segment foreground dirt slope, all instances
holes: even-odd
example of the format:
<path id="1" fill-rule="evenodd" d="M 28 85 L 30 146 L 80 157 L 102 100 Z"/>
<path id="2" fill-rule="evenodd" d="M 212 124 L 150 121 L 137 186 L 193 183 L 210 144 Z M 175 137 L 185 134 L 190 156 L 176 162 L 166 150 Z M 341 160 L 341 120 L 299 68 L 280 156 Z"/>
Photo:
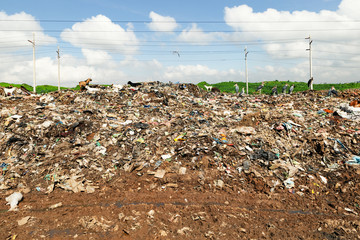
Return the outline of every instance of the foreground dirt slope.
<path id="1" fill-rule="evenodd" d="M 148 83 L 138 88 L 124 88 L 119 92 L 108 89 L 101 89 L 95 93 L 63 92 L 37 96 L 17 96 L 1 98 L 0 139 L 0 239 L 233 239 L 360 239 L 359 197 L 360 173 L 358 157 L 360 149 L 358 107 L 353 101 L 358 99 L 358 90 L 342 92 L 338 97 L 326 97 L 326 92 L 305 92 L 292 95 L 270 96 L 237 96 L 230 94 L 208 93 L 192 85 Z M 9 211 L 6 198 L 15 192 L 21 193 L 23 197 L 14 211 Z"/>
<path id="2" fill-rule="evenodd" d="M 202 239 L 358 239 L 359 217 L 331 208 L 324 199 L 299 199 L 294 195 L 286 193 L 270 195 L 258 194 L 233 194 L 220 191 L 203 193 L 190 190 L 129 192 L 117 187 L 113 187 L 90 196 L 84 193 L 74 193 L 54 192 L 51 196 L 37 195 L 30 194 L 21 204 L 22 210 L 17 212 L 1 212 L 1 239 L 17 235 L 17 239 L 70 239 L 74 238 L 81 239 L 179 239 L 183 238 Z M 18 221 L 27 216 L 31 216 L 25 225 L 19 226 Z M 62 203 L 61 207 L 50 209 L 51 205 Z"/>

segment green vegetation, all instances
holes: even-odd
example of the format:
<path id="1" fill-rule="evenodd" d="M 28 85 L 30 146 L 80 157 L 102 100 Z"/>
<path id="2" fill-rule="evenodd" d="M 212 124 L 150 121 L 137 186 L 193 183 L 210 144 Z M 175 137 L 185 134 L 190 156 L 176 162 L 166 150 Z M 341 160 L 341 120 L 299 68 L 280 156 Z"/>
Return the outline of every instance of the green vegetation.
<path id="1" fill-rule="evenodd" d="M 58 90 L 58 88 L 57 86 L 47 85 L 38 85 L 36 88 L 38 94 L 53 92 Z M 32 92 L 33 91 L 33 87 L 27 84 L 13 84 L 1 82 L 0 85 L 2 87 L 7 87 L 11 86 L 21 88 L 19 87 L 23 86 L 28 90 Z M 78 84 L 77 86 L 73 88 L 61 87 L 61 90 L 67 90 L 65 89 L 74 90 L 80 90 L 80 88 Z M 106 87 L 112 85 L 100 85 Z"/>
<path id="2" fill-rule="evenodd" d="M 302 82 L 280 81 L 274 80 L 276 81 L 266 81 L 263 90 L 262 88 L 262 93 L 266 94 L 270 94 L 273 87 L 276 86 L 278 87 L 278 92 L 280 93 L 284 85 L 287 84 L 289 85 L 288 89 L 293 83 L 295 86 L 294 92 L 303 91 L 309 90 L 306 82 Z M 216 87 L 222 91 L 220 92 L 226 92 L 235 93 L 235 89 L 234 85 L 237 83 L 241 91 L 244 86 L 246 92 L 246 82 L 224 82 L 213 84 L 209 84 L 204 81 L 197 84 L 200 87 L 206 90 L 204 85 L 212 86 Z M 329 90 L 333 86 L 338 90 L 342 91 L 348 89 L 360 88 L 360 83 L 345 83 L 343 84 L 314 84 L 313 86 L 314 90 Z M 58 87 L 49 85 L 38 85 L 37 88 L 37 93 L 46 93 L 50 92 L 57 91 Z M 7 87 L 11 85 L 19 88 L 23 85 L 28 91 L 33 91 L 33 87 L 27 84 L 13 84 L 1 82 L 0 86 Z M 262 83 L 260 81 L 256 83 L 249 83 L 249 93 L 253 94 L 258 86 Z M 72 90 L 80 90 L 79 84 L 76 87 L 72 88 L 61 87 L 61 90 L 71 89 Z M 101 85 L 104 86 L 111 86 L 109 85 Z"/>
<path id="3" fill-rule="evenodd" d="M 58 88 L 57 86 L 45 85 L 40 85 L 36 87 L 37 93 L 46 93 L 56 91 L 58 90 Z M 8 87 L 11 86 L 20 88 L 22 86 L 26 88 L 28 90 L 32 92 L 33 91 L 33 87 L 27 84 L 11 84 L 2 82 L 1 81 L 0 86 L 4 87 Z M 69 88 L 61 87 L 61 90 L 69 89 L 73 89 L 71 88 Z"/>
<path id="4" fill-rule="evenodd" d="M 23 86 L 27 89 L 29 90 L 31 89 L 32 91 L 32 87 L 30 85 L 24 84 L 11 84 L 3 82 L 1 82 L 0 85 L 2 87 L 7 87 L 12 86 L 20 88 L 22 86 Z"/>
<path id="5" fill-rule="evenodd" d="M 262 88 L 262 93 L 266 94 L 270 94 L 272 87 L 277 86 L 279 94 L 281 92 L 282 88 L 286 83 L 288 85 L 287 92 L 289 88 L 293 83 L 295 85 L 294 92 L 305 91 L 309 89 L 306 82 L 302 82 L 280 81 L 274 80 L 276 81 L 266 81 L 263 90 Z M 224 82 L 213 84 L 209 84 L 204 81 L 197 84 L 201 88 L 205 89 L 204 85 L 217 87 L 219 89 L 223 92 L 228 92 L 235 93 L 235 89 L 234 85 L 237 83 L 241 91 L 244 86 L 246 92 L 246 82 Z M 360 83 L 346 83 L 342 84 L 314 84 L 313 86 L 314 90 L 329 90 L 333 86 L 338 90 L 343 91 L 341 90 L 349 89 L 360 88 Z M 256 89 L 262 82 L 258 82 L 256 83 L 249 83 L 248 85 L 250 94 L 254 93 Z"/>

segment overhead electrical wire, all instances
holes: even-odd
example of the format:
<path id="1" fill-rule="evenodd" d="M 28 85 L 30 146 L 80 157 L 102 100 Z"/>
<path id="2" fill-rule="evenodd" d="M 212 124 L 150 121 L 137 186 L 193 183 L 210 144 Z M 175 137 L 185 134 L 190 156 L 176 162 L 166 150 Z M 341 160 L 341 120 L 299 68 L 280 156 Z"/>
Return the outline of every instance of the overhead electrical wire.
<path id="1" fill-rule="evenodd" d="M 87 45 L 90 49 L 109 51 L 119 51 L 119 53 L 110 52 L 111 55 L 122 55 L 127 54 L 139 56 L 165 56 L 169 54 L 169 50 L 164 48 L 187 46 L 187 48 L 194 47 L 228 47 L 248 45 L 282 44 L 300 42 L 300 39 L 279 39 L 251 41 L 237 40 L 215 40 L 207 44 L 201 45 L 202 41 L 198 41 L 182 42 L 178 40 L 140 40 L 136 42 L 128 40 L 114 40 L 114 44 L 103 38 L 91 38 L 94 42 L 89 42 L 89 38 L 76 38 L 68 37 L 65 39 L 75 39 L 83 42 L 78 43 L 83 47 Z M 186 30 L 164 31 L 142 30 L 131 30 L 125 31 L 127 33 L 177 33 L 188 32 L 215 33 L 247 33 L 255 32 L 259 33 L 278 32 L 312 32 L 316 31 L 320 32 L 343 31 L 360 31 L 360 28 L 326 28 L 328 29 L 320 28 L 310 29 L 275 29 L 253 30 Z M 317 23 L 360 23 L 360 20 L 353 20 L 315 21 L 311 20 L 295 21 L 283 21 L 235 21 L 231 22 L 217 21 L 176 21 L 176 23 L 220 24 L 237 23 L 251 23 L 255 24 L 262 23 Z M 24 42 L 21 40 L 8 40 L 11 39 L 16 39 L 16 36 L 0 36 L 0 49 L 6 49 L 16 53 L 21 56 L 28 56 L 32 52 L 11 50 L 20 48 L 23 49 L 30 46 L 25 43 L 21 46 L 11 45 L 9 44 Z M 195 55 L 213 55 L 217 56 L 222 54 L 227 55 L 239 54 L 239 51 L 229 50 L 182 50 L 182 56 Z M 82 22 L 85 20 L 53 20 L 49 19 L 39 20 L 11 20 L 1 19 L 0 24 L 3 22 L 42 22 L 51 23 Z M 226 58 L 222 57 L 215 59 L 181 59 L 181 62 L 199 62 L 242 61 L 244 58 Z M 35 30 L 25 29 L 0 29 L 0 32 L 18 32 L 22 33 L 33 32 L 63 32 L 64 30 L 51 29 L 47 30 L 39 29 Z M 77 31 L 71 30 L 71 33 L 115 33 L 120 32 L 124 34 L 124 31 L 102 30 L 85 30 Z M 47 44 L 52 45 L 61 43 L 68 44 L 68 41 L 47 41 L 37 40 L 37 44 L 42 48 L 53 48 L 50 46 L 43 46 L 40 44 Z M 126 20 L 112 20 L 113 23 L 151 23 L 154 21 Z M 357 53 L 335 52 L 328 51 L 314 50 L 315 53 L 345 54 L 357 56 Z M 135 51 L 129 51 L 127 52 L 115 47 L 110 46 L 137 47 L 142 48 Z M 322 42 L 350 46 L 360 46 L 359 44 L 338 43 L 334 41 L 320 40 L 316 42 Z M 82 48 L 75 46 L 62 46 L 66 53 L 78 52 L 70 50 Z M 273 50 L 273 52 L 280 52 L 282 53 L 300 51 L 305 51 L 305 49 L 294 50 Z M 269 50 L 254 50 L 249 52 L 257 54 L 269 53 Z M 38 55 L 54 52 L 51 50 L 37 50 Z M 165 49 L 157 50 L 147 50 L 146 47 L 160 47 Z M 354 61 L 347 59 L 331 59 L 327 58 L 327 60 L 334 60 L 348 62 Z M 266 62 L 266 60 L 248 59 L 251 61 Z M 179 62 L 179 60 L 165 60 L 168 62 Z M 168 23 L 173 21 L 162 21 L 157 23 Z M 102 40 L 106 40 L 106 43 L 98 43 Z M 268 62 L 276 63 L 278 61 L 270 60 Z M 92 21 L 93 22 L 109 22 L 107 21 Z M 7 51 L 1 51 L 0 53 L 7 53 Z M 326 58 L 317 58 L 313 58 L 323 60 Z M 289 64 L 295 64 L 285 60 Z M 142 61 L 150 61 L 148 60 L 139 60 Z M 2 58 L 0 62 L 4 62 Z M 296 58 L 302 58 L 297 56 Z M 138 59 L 133 61 L 139 61 Z"/>
<path id="2" fill-rule="evenodd" d="M 132 30 L 126 31 L 127 33 L 131 32 L 136 33 L 174 33 L 191 32 L 198 33 L 196 32 L 205 33 L 233 33 L 264 32 L 308 32 L 312 32 L 317 31 L 315 32 L 338 31 L 360 31 L 360 28 L 356 28 L 348 29 L 343 28 L 339 29 L 340 28 L 327 29 L 321 28 L 323 29 L 314 29 L 308 28 L 310 29 L 278 29 L 256 30 L 243 30 L 239 31 L 233 30 L 155 30 Z M 34 30 L 30 29 L 0 29 L 0 31 L 7 32 L 12 32 L 16 31 L 21 32 L 62 32 L 65 30 L 50 29 L 46 30 L 42 29 L 38 29 Z M 71 33 L 114 33 L 118 32 L 120 33 L 124 33 L 124 31 L 104 30 L 71 30 Z"/>
<path id="3" fill-rule="evenodd" d="M 311 22 L 330 23 L 336 22 L 341 23 L 355 23 L 360 22 L 360 20 L 353 19 L 355 20 L 280 20 L 258 21 L 260 20 L 252 21 L 248 20 L 238 21 L 231 21 L 207 20 L 185 20 L 163 21 L 141 20 L 111 20 L 111 22 L 118 23 L 149 23 L 153 22 L 160 23 L 174 23 L 172 22 L 181 23 L 200 23 L 202 24 L 207 23 L 212 24 L 219 23 L 217 24 L 228 23 L 300 23 L 302 22 L 307 23 Z M 12 19 L 1 19 L 0 22 L 35 22 L 58 23 L 65 23 L 82 22 L 87 19 L 77 19 L 79 20 L 73 19 L 74 20 L 68 19 Z M 108 21 L 90 20 L 93 22 L 110 22 Z"/>

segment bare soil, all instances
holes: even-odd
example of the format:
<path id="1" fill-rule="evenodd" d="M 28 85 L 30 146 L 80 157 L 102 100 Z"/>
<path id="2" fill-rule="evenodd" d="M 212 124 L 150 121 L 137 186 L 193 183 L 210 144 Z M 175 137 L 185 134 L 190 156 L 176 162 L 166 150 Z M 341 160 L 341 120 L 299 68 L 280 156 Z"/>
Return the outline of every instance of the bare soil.
<path id="1" fill-rule="evenodd" d="M 0 239 L 154 239 L 359 239 L 360 218 L 355 214 L 345 210 L 348 203 L 344 199 L 345 194 L 340 194 L 336 192 L 317 192 L 304 196 L 300 196 L 288 190 L 279 191 L 272 193 L 266 191 L 253 189 L 244 190 L 227 184 L 222 189 L 197 187 L 196 178 L 178 182 L 172 184 L 163 180 L 154 181 L 152 176 L 139 176 L 134 173 L 126 173 L 106 183 L 95 193 L 70 193 L 57 188 L 50 195 L 32 190 L 19 204 L 20 211 L 8 211 L 8 208 L 1 207 L 0 218 Z M 5 206 L 4 198 L 8 195 L 3 193 L 0 197 L 0 206 Z M 25 225 L 19 225 L 18 221 L 30 215 Z M 352 178 L 359 178 L 358 172 L 350 170 Z M 358 195 L 358 191 L 347 194 Z M 263 184 L 255 178 L 256 184 Z"/>

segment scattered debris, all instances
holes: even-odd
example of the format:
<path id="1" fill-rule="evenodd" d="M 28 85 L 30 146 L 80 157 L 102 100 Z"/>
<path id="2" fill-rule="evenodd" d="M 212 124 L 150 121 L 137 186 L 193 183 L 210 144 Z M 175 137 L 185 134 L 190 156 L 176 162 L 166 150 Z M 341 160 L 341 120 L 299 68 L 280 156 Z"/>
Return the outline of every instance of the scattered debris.
<path id="1" fill-rule="evenodd" d="M 28 222 L 31 217 L 32 216 L 27 216 L 19 220 L 18 221 L 18 225 L 20 226 L 24 225 Z"/>
<path id="2" fill-rule="evenodd" d="M 14 192 L 14 193 L 4 199 L 7 201 L 7 205 L 10 205 L 10 207 L 9 211 L 13 211 L 17 210 L 17 206 L 19 202 L 23 199 L 23 195 L 19 192 Z"/>
<path id="3" fill-rule="evenodd" d="M 62 202 L 61 202 L 54 204 L 49 207 L 49 209 L 53 209 L 61 207 L 63 205 Z"/>
<path id="4" fill-rule="evenodd" d="M 326 97 L 327 93 L 310 91 L 273 96 L 259 95 L 249 95 L 241 96 L 218 92 L 214 87 L 206 91 L 193 84 L 168 84 L 156 82 L 108 87 L 98 87 L 92 92 L 85 82 L 82 91 L 60 91 L 42 95 L 20 94 L 15 92 L 10 96 L 0 96 L 0 189 L 3 195 L 17 191 L 6 198 L 11 210 L 15 209 L 25 193 L 48 197 L 62 191 L 74 194 L 104 193 L 108 188 L 129 192 L 139 192 L 146 190 L 156 192 L 182 193 L 190 190 L 203 193 L 259 194 L 263 194 L 270 198 L 282 194 L 282 203 L 286 204 L 287 196 L 298 199 L 329 199 L 326 208 L 339 214 L 357 215 L 359 208 L 358 198 L 360 155 L 359 135 L 360 107 L 356 99 L 360 91 L 338 92 L 338 96 Z M 99 232 L 118 229 L 121 234 L 131 235 L 136 229 L 140 229 L 139 217 L 149 222 L 167 217 L 143 203 L 135 203 L 148 207 L 141 215 L 125 212 L 119 215 L 119 226 L 100 216 L 78 217 L 80 226 L 88 231 Z M 219 210 L 209 206 L 210 215 L 194 214 L 187 216 L 194 224 L 212 226 L 206 223 L 211 217 L 214 223 L 219 223 L 218 228 L 203 231 L 201 237 L 227 239 L 232 237 L 222 235 L 220 228 L 225 229 L 230 225 L 217 217 Z M 197 226 L 178 225 L 174 230 L 164 225 L 152 231 L 159 236 L 171 238 L 177 234 L 192 238 Z M 62 199 L 47 204 L 46 212 L 64 211 Z M 167 218 L 170 223 L 182 224 L 185 218 L 180 211 Z M 248 226 L 237 225 L 238 238 L 242 238 L 244 234 L 253 234 Z M 176 206 L 189 205 L 193 200 L 187 195 L 182 202 L 173 201 Z M 217 206 L 233 206 L 234 199 L 224 199 Z M 132 187 L 122 190 L 116 188 L 117 184 L 125 184 L 129 179 Z M 242 209 L 236 217 L 246 222 L 246 209 Z M 278 226 L 274 223 L 270 223 L 267 230 L 275 231 Z M 323 234 L 312 238 L 333 238 Z M 271 234 L 264 232 L 263 238 L 272 238 Z M 20 224 L 25 224 L 29 219 L 23 218 Z"/>

